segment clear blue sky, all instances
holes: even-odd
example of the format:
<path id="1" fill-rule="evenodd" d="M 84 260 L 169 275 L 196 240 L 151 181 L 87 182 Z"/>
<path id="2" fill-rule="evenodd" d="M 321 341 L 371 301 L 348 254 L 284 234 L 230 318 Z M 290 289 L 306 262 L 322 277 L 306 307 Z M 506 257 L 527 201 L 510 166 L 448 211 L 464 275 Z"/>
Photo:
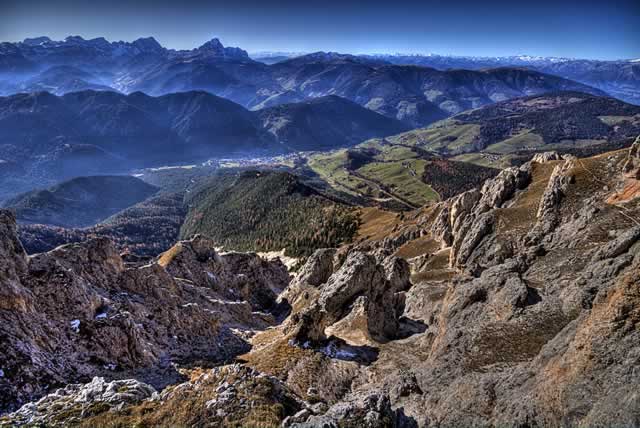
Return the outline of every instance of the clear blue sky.
<path id="1" fill-rule="evenodd" d="M 640 58 L 640 0 L 561 1 L 489 1 L 475 0 L 420 1 L 284 0 L 278 2 L 247 0 L 218 1 L 114 0 L 0 0 L 0 41 L 15 41 L 40 35 L 61 39 L 71 34 L 88 38 L 102 36 L 110 40 L 130 40 L 144 36 L 155 36 L 162 45 L 173 48 L 192 48 L 213 37 L 219 37 L 225 45 L 241 47 L 251 52 L 267 50 L 294 51 L 334 51 L 356 53 L 430 53 L 490 56 L 521 54 L 611 59 L 624 58 Z"/>

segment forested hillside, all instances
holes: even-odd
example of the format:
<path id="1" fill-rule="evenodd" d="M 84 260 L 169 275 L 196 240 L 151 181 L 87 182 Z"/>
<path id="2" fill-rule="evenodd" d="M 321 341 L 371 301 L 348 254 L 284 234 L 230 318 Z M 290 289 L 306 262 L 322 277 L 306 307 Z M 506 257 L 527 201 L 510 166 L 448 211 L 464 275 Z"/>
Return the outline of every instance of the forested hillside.
<path id="1" fill-rule="evenodd" d="M 294 256 L 307 256 L 317 248 L 334 247 L 351 239 L 357 231 L 358 217 L 352 207 L 333 201 L 301 182 L 300 178 L 285 172 L 261 171 L 229 171 L 218 174 L 191 194 L 186 201 L 190 209 L 180 234 L 184 239 L 198 233 L 210 237 L 220 246 L 228 250 L 238 250 L 265 251 L 286 249 L 286 254 Z"/>

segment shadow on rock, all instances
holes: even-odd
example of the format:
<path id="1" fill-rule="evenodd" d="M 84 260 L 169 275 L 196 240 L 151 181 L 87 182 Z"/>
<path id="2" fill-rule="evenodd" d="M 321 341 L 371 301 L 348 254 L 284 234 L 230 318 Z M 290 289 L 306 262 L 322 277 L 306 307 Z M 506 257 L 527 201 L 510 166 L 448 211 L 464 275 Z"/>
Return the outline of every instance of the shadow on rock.
<path id="1" fill-rule="evenodd" d="M 404 339 L 417 334 L 424 333 L 427 329 L 427 325 L 423 321 L 417 320 L 413 320 L 404 316 L 399 318 L 399 326 L 397 334 L 395 339 Z"/>

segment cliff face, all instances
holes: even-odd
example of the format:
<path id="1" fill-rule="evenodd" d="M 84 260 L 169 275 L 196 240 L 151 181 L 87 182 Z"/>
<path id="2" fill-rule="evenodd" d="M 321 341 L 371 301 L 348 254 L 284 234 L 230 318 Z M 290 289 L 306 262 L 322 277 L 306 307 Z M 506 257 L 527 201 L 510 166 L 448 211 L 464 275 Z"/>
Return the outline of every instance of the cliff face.
<path id="1" fill-rule="evenodd" d="M 546 154 L 518 168 L 507 169 L 478 189 L 400 217 L 388 216 L 390 234 L 382 239 L 366 238 L 345 248 L 318 250 L 290 283 L 285 268 L 250 254 L 217 254 L 203 238 L 180 242 L 153 264 L 140 267 L 126 266 L 107 241 L 99 240 L 67 246 L 28 259 L 16 239 L 13 218 L 2 212 L 0 253 L 8 263 L 0 268 L 2 333 L 0 383 L 5 410 L 50 391 L 49 385 L 88 381 L 91 376 L 103 376 L 86 385 L 72 385 L 1 419 L 7 425 L 55 416 L 59 424 L 88 425 L 109 422 L 118 425 L 188 425 L 341 426 L 634 426 L 640 424 L 640 224 L 640 196 L 628 190 L 639 183 L 632 173 L 637 151 L 633 148 L 585 159 Z M 237 364 L 208 369 L 193 360 L 218 362 L 242 353 Z M 112 387 L 110 378 L 137 378 Z M 169 381 L 176 371 L 186 377 Z M 124 397 L 114 391 L 133 391 Z"/>
<path id="2" fill-rule="evenodd" d="M 404 408 L 421 425 L 461 426 L 480 425 L 607 425 L 612 423 L 627 426 L 638 424 L 640 402 L 633 391 L 640 383 L 638 375 L 638 321 L 640 250 L 640 201 L 637 197 L 613 204 L 611 198 L 631 185 L 629 176 L 622 176 L 633 152 L 622 151 L 585 159 L 540 158 L 518 169 L 507 170 L 485 184 L 482 189 L 463 194 L 422 215 L 424 224 L 432 224 L 429 236 L 440 244 L 435 252 L 423 254 L 413 260 L 415 285 L 407 293 L 405 315 L 426 322 L 426 332 L 392 348 L 412 357 L 403 360 L 384 350 L 367 373 L 388 388 L 401 381 L 389 374 L 397 369 L 397 377 L 414 379 L 420 392 L 397 397 L 393 404 Z M 449 273 L 445 280 L 437 279 L 435 266 Z"/>
<path id="3" fill-rule="evenodd" d="M 48 252 L 27 257 L 16 237 L 15 219 L 3 210 L 0 214 L 0 249 L 2 253 L 0 318 L 2 340 L 0 344 L 0 409 L 6 410 L 39 396 L 52 387 L 90 379 L 96 375 L 118 378 L 134 375 L 157 386 L 163 386 L 180 378 L 172 364 L 197 360 L 225 361 L 249 349 L 242 332 L 275 324 L 275 316 L 267 312 L 275 308 L 275 297 L 288 284 L 289 274 L 281 263 L 264 261 L 254 254 L 216 254 L 211 243 L 199 238 L 179 243 L 162 257 L 160 262 L 138 267 L 126 265 L 109 240 L 96 239 L 80 244 L 69 244 Z"/>
<path id="4" fill-rule="evenodd" d="M 372 392 L 386 396 L 395 410 L 402 410 L 404 424 L 424 426 L 620 425 L 633 427 L 640 419 L 640 401 L 635 391 L 640 383 L 638 359 L 640 284 L 640 198 L 615 199 L 638 181 L 627 172 L 635 156 L 633 148 L 584 159 L 548 154 L 518 168 L 509 168 L 477 189 L 413 214 L 394 227 L 395 232 L 381 241 L 367 241 L 354 245 L 341 270 L 356 251 L 404 255 L 412 268 L 411 283 L 403 293 L 403 310 L 400 320 L 424 325 L 406 337 L 398 336 L 389 341 L 369 337 L 368 345 L 377 347 L 378 354 L 372 362 L 360 365 L 356 374 L 338 372 L 339 361 L 319 379 L 312 381 L 311 387 L 321 390 L 326 379 L 336 376 L 348 382 L 350 392 L 334 400 L 334 409 L 363 399 Z M 341 328 L 343 320 L 323 330 L 356 345 L 354 330 L 367 328 L 367 324 L 351 323 L 349 329 Z M 319 291 L 317 300 L 312 296 L 308 309 L 321 305 L 334 282 L 330 279 Z M 323 416 L 312 416 L 307 422 L 318 424 L 330 418 L 348 420 L 344 413 L 330 411 Z M 336 312 L 335 306 L 310 325 L 324 327 L 323 321 Z M 301 325 L 305 327 L 309 309 L 302 310 Z M 342 307 L 357 310 L 357 300 Z M 311 363 L 303 356 L 297 366 Z"/>

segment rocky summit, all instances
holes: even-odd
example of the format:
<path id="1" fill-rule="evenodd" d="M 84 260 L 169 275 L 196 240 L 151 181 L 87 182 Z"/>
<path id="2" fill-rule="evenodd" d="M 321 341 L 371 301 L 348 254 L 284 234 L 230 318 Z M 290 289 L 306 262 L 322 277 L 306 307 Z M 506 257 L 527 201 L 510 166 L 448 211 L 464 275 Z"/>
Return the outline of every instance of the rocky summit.
<path id="1" fill-rule="evenodd" d="M 632 426 L 640 425 L 640 232 L 639 141 L 629 148 L 585 158 L 553 152 L 540 153 L 524 164 L 505 169 L 479 187 L 401 215 L 362 215 L 357 236 L 347 245 L 317 250 L 290 274 L 282 262 L 251 253 L 217 251 L 214 242 L 200 236 L 180 242 L 147 264 L 123 258 L 108 239 L 99 238 L 62 246 L 48 252 L 27 256 L 18 238 L 15 219 L 9 211 L 0 211 L 0 338 L 0 426 L 272 426 L 295 427 Z"/>

